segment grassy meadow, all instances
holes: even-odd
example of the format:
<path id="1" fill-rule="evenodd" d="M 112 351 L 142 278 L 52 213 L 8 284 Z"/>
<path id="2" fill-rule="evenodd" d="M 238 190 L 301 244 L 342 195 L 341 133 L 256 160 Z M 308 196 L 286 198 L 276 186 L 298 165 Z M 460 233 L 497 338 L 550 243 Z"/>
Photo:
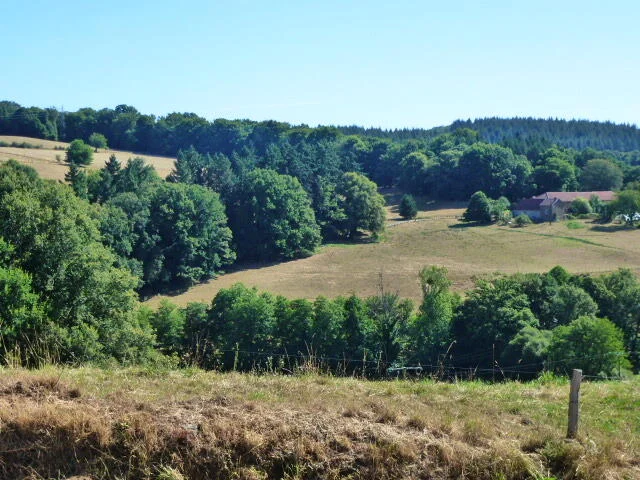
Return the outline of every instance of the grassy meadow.
<path id="1" fill-rule="evenodd" d="M 109 369 L 48 367 L 42 370 L 1 369 L 0 375 L 0 478 L 49 478 L 194 479 L 339 478 L 362 479 L 640 479 L 640 379 L 621 382 L 585 382 L 582 387 L 582 416 L 577 441 L 565 441 L 569 380 L 549 378 L 526 384 L 512 382 L 491 385 L 478 382 L 440 383 L 432 381 L 370 381 L 314 375 L 288 376 L 206 372 L 198 370 Z"/>
<path id="2" fill-rule="evenodd" d="M 464 291 L 472 287 L 474 277 L 499 272 L 542 272 L 560 264 L 573 273 L 605 273 L 624 266 L 640 273 L 640 252 L 639 231 L 615 225 L 602 225 L 586 220 L 538 224 L 522 228 L 513 228 L 494 225 L 486 226 L 469 226 L 458 221 L 465 207 L 465 203 L 440 203 L 418 202 L 421 209 L 415 221 L 403 222 L 396 211 L 401 197 L 396 191 L 386 191 L 388 227 L 382 241 L 375 243 L 325 244 L 316 255 L 303 259 L 273 264 L 237 265 L 219 277 L 184 291 L 172 293 L 168 298 L 181 306 L 193 301 L 210 302 L 218 290 L 239 282 L 291 298 L 314 298 L 321 295 L 331 297 L 353 293 L 363 296 L 373 295 L 378 291 L 381 275 L 386 289 L 398 292 L 403 297 L 421 300 L 417 276 L 421 268 L 430 265 L 447 266 L 456 291 Z M 8 144 L 25 142 L 38 148 L 0 147 L 0 162 L 12 158 L 35 168 L 43 178 L 63 180 L 68 168 L 59 158 L 64 159 L 66 143 L 24 137 L 0 136 L 0 141 Z M 112 153 L 122 161 L 134 156 L 140 156 L 153 165 L 163 178 L 173 169 L 174 158 L 153 156 L 110 150 L 99 150 L 90 168 L 100 168 Z M 148 301 L 152 306 L 157 305 L 163 296 L 156 296 Z"/>
<path id="3" fill-rule="evenodd" d="M 0 135 L 0 141 L 9 144 L 15 143 L 20 144 L 25 142 L 38 148 L 0 147 L 0 162 L 12 159 L 33 167 L 43 179 L 64 180 L 64 176 L 69 167 L 64 163 L 65 155 L 64 149 L 68 148 L 68 143 L 26 137 L 6 136 Z M 130 158 L 140 157 L 153 166 L 161 177 L 166 177 L 174 167 L 174 158 L 155 156 L 122 151 L 100 149 L 94 156 L 94 161 L 88 168 L 95 169 L 102 168 L 111 154 L 115 154 L 118 159 L 124 163 Z"/>
<path id="4" fill-rule="evenodd" d="M 640 231 L 615 225 L 601 225 L 588 220 L 537 224 L 521 228 L 494 225 L 484 226 L 471 226 L 458 221 L 466 205 L 459 203 L 424 203 L 415 221 L 402 221 L 397 212 L 398 194 L 387 193 L 388 223 L 384 239 L 377 243 L 327 244 L 313 257 L 276 264 L 240 266 L 217 278 L 169 296 L 172 302 L 181 305 L 194 301 L 210 302 L 218 290 L 239 282 L 291 298 L 314 298 L 321 295 L 331 297 L 353 293 L 363 296 L 377 294 L 381 274 L 386 290 L 397 291 L 402 297 L 420 301 L 421 295 L 417 275 L 424 266 L 435 265 L 448 267 L 454 290 L 462 292 L 473 287 L 474 277 L 495 273 L 544 272 L 560 264 L 572 273 L 606 273 L 625 266 L 640 273 Z M 149 300 L 151 305 L 157 305 L 162 296 L 157 296 Z"/>

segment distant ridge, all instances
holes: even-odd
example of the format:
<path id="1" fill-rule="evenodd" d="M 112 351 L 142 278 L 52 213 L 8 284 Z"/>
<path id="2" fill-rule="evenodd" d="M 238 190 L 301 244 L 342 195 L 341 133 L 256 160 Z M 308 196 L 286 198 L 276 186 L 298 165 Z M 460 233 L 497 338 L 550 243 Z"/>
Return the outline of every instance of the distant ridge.
<path id="1" fill-rule="evenodd" d="M 74 112 L 60 111 L 54 108 L 24 107 L 13 101 L 0 101 L 0 135 L 24 136 L 52 140 L 70 141 L 76 138 L 86 139 L 94 132 L 106 135 L 110 147 L 117 149 L 173 156 L 178 150 L 192 145 L 201 151 L 230 154 L 248 146 L 263 154 L 267 146 L 283 137 L 303 138 L 313 143 L 335 140 L 339 134 L 385 139 L 397 142 L 413 140 L 426 141 L 461 128 L 468 128 L 478 131 L 482 140 L 493 143 L 501 143 L 519 153 L 527 153 L 533 146 L 537 151 L 555 144 L 579 150 L 590 148 L 603 151 L 618 152 L 640 151 L 640 129 L 634 125 L 584 120 L 568 120 L 553 118 L 486 118 L 471 120 L 457 120 L 450 125 L 427 129 L 417 128 L 384 129 L 355 126 L 321 126 L 314 128 L 284 122 L 216 119 L 208 120 L 194 113 L 172 113 L 162 117 L 141 113 L 134 106 L 124 105 L 102 109 L 82 108 Z"/>
<path id="2" fill-rule="evenodd" d="M 580 150 L 587 148 L 615 151 L 627 151 L 640 150 L 640 129 L 634 125 L 586 120 L 547 118 L 518 117 L 510 118 L 491 117 L 471 120 L 456 120 L 451 125 L 425 129 L 417 128 L 395 129 L 367 128 L 355 126 L 336 127 L 344 134 L 353 134 L 398 140 L 430 139 L 444 133 L 452 132 L 460 128 L 468 128 L 478 131 L 483 140 L 494 143 L 542 140 L 546 142 Z"/>

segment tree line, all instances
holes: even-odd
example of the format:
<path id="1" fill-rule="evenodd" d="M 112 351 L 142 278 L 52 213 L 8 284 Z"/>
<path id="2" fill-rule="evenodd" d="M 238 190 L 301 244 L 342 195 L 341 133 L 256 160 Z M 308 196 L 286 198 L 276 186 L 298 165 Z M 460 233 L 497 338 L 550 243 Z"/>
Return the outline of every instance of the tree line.
<path id="1" fill-rule="evenodd" d="M 307 191 L 316 195 L 315 205 L 324 193 L 323 180 L 333 184 L 339 174 L 350 171 L 362 173 L 380 186 L 398 185 L 408 193 L 429 195 L 434 198 L 464 200 L 480 189 L 493 198 L 501 196 L 514 200 L 544 191 L 617 189 L 640 180 L 640 152 L 635 142 L 640 136 L 637 127 L 600 122 L 524 119 L 490 119 L 454 122 L 450 127 L 426 131 L 425 135 L 393 134 L 379 130 L 354 127 L 310 127 L 280 122 L 218 119 L 210 121 L 191 113 L 174 113 L 161 117 L 139 113 L 133 106 L 120 105 L 113 109 L 80 109 L 75 112 L 61 112 L 54 109 L 25 108 L 13 102 L 0 102 L 0 133 L 31 136 L 69 141 L 80 139 L 102 149 L 105 141 L 111 148 L 175 156 L 177 152 L 192 149 L 204 155 L 224 155 L 237 169 L 259 167 L 268 168 L 296 177 Z M 183 181 L 203 182 L 200 175 L 187 175 Z M 568 142 L 565 138 L 573 136 L 581 142 Z M 608 143 L 601 138 L 617 139 Z"/>
<path id="2" fill-rule="evenodd" d="M 482 374 L 529 377 L 545 369 L 558 370 L 578 366 L 595 375 L 610 375 L 639 366 L 640 314 L 637 301 L 640 296 L 640 282 L 629 269 L 599 276 L 573 275 L 558 267 L 545 274 L 523 274 L 482 278 L 463 298 L 452 292 L 445 268 L 428 267 L 419 274 L 424 299 L 417 308 L 391 291 L 381 282 L 379 294 L 366 298 L 353 296 L 335 299 L 291 300 L 238 285 L 220 291 L 210 304 L 194 303 L 182 309 L 165 302 L 156 311 L 140 306 L 136 291 L 141 286 L 195 280 L 219 271 L 234 258 L 233 240 L 219 194 L 204 186 L 163 181 L 143 162 L 135 158 L 122 165 L 113 158 L 104 168 L 88 175 L 82 196 L 66 185 L 40 179 L 32 168 L 10 161 L 0 166 L 0 342 L 4 361 L 33 366 L 48 362 L 105 362 L 138 363 L 173 358 L 176 363 L 223 369 L 301 369 L 313 358 L 330 371 L 382 375 L 391 367 L 411 365 L 440 370 L 443 375 Z M 300 247 L 307 236 L 319 237 L 303 229 L 288 239 L 288 229 L 298 230 L 306 215 L 313 216 L 312 203 L 297 180 L 265 169 L 254 169 L 242 181 L 251 192 L 246 216 L 261 205 L 270 210 L 286 210 L 302 197 L 308 214 L 296 210 L 291 218 L 296 228 L 282 221 L 261 222 L 262 212 L 254 218 L 273 248 Z M 292 191 L 272 201 L 271 189 L 279 186 Z M 345 174 L 343 189 L 347 192 L 356 174 Z M 89 202 L 83 195 L 102 201 Z"/>
<path id="3" fill-rule="evenodd" d="M 624 269 L 603 276 L 572 275 L 559 266 L 544 274 L 520 274 L 479 279 L 464 298 L 452 292 L 445 267 L 430 267 L 422 270 L 419 276 L 424 298 L 418 308 L 381 285 L 378 294 L 367 298 L 357 296 L 291 300 L 237 284 L 218 293 L 210 304 L 194 302 L 181 309 L 165 299 L 156 310 L 143 307 L 142 314 L 156 330 L 160 349 L 189 363 L 226 370 L 267 370 L 290 371 L 311 368 L 321 368 L 335 373 L 384 376 L 394 368 L 422 368 L 425 374 L 450 378 L 467 376 L 529 379 L 546 370 L 563 374 L 574 368 L 582 368 L 586 375 L 615 376 L 640 368 L 640 318 L 637 305 L 640 283 L 632 272 Z"/>

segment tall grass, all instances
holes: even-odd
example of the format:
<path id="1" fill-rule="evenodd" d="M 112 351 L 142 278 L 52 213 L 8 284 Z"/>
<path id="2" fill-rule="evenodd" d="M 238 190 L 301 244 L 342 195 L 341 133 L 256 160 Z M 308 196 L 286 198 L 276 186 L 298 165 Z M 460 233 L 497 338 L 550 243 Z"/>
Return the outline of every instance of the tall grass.
<path id="1" fill-rule="evenodd" d="M 34 371 L 7 369 L 0 371 L 0 478 L 65 478 L 72 475 L 86 475 L 95 478 L 203 479 L 207 478 L 327 478 L 538 479 L 548 478 L 597 479 L 640 478 L 640 381 L 584 383 L 582 390 L 582 422 L 577 442 L 565 442 L 568 379 L 548 376 L 530 384 L 511 382 L 491 385 L 479 381 L 447 383 L 433 381 L 367 381 L 308 373 L 294 376 L 206 372 L 196 369 L 175 370 L 143 368 L 113 369 L 48 367 Z"/>

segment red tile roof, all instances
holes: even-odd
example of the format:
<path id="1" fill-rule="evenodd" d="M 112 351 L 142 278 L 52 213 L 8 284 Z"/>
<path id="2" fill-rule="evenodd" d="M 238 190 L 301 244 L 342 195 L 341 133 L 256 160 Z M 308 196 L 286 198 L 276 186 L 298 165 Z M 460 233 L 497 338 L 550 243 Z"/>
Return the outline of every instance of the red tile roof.
<path id="1" fill-rule="evenodd" d="M 589 200 L 592 195 L 598 196 L 603 201 L 607 202 L 615 200 L 615 192 L 611 191 L 590 191 L 586 192 L 548 192 L 532 197 L 536 199 L 555 198 L 563 202 L 570 202 L 578 198 L 584 198 Z"/>

